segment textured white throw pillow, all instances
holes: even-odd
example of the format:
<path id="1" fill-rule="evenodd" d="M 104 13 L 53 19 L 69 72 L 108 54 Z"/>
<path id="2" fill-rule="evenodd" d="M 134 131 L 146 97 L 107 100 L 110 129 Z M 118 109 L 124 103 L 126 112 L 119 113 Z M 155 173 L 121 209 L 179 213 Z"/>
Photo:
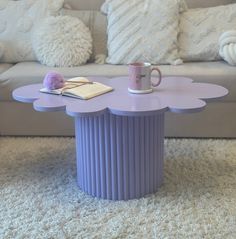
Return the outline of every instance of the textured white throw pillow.
<path id="1" fill-rule="evenodd" d="M 219 42 L 220 47 L 219 52 L 220 56 L 227 62 L 231 65 L 236 66 L 236 30 L 230 30 L 232 31 L 227 31 L 223 33 L 220 37 Z"/>
<path id="2" fill-rule="evenodd" d="M 0 0 L 0 40 L 4 46 L 4 52 L 1 61 L 4 62 L 13 63 L 23 61 L 27 61 L 36 60 L 32 47 L 31 40 L 31 34 L 33 27 L 37 25 L 41 20 L 47 16 L 59 14 L 59 10 L 63 5 L 64 0 L 22 0 L 18 1 L 6 0 Z"/>
<path id="3" fill-rule="evenodd" d="M 232 4 L 228 5 L 208 8 L 191 9 L 181 14 L 180 23 L 180 29 L 179 42 L 180 54 L 181 58 L 185 61 L 208 61 L 217 60 L 221 59 L 219 52 L 219 43 L 218 43 L 220 35 L 224 32 L 232 29 L 236 29 L 236 4 Z"/>
<path id="4" fill-rule="evenodd" d="M 61 67 L 72 66 L 77 66 L 86 63 L 90 56 L 92 52 L 92 39 L 91 34 L 89 30 L 81 20 L 77 18 L 69 16 L 59 16 L 55 17 L 49 17 L 44 20 L 33 33 L 32 40 L 34 50 L 38 60 L 43 64 L 50 66 L 57 66 Z"/>
<path id="5" fill-rule="evenodd" d="M 181 64 L 182 62 L 179 57 L 177 43 L 177 37 L 179 30 L 179 13 L 187 8 L 184 1 L 180 0 L 128 0 L 107 0 L 101 7 L 102 11 L 107 14 L 108 22 L 107 32 L 108 36 L 108 55 L 107 62 L 113 64 L 126 64 L 137 61 L 147 61 L 153 64 Z"/>
<path id="6" fill-rule="evenodd" d="M 106 16 L 103 15 L 100 11 L 80 10 L 74 10 L 62 9 L 61 11 L 61 15 L 67 15 L 78 18 L 89 28 L 92 36 L 93 42 L 93 49 L 92 54 L 89 60 L 89 61 L 99 63 L 105 63 L 105 59 L 107 54 L 107 40 L 106 33 L 107 23 Z"/>

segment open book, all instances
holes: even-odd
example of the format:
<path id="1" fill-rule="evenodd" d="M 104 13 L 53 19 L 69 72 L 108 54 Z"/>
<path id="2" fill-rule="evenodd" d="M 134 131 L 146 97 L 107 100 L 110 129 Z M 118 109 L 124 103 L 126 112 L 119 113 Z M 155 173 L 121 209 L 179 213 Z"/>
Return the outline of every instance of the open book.
<path id="1" fill-rule="evenodd" d="M 46 93 L 59 95 L 63 95 L 86 100 L 94 97 L 108 92 L 113 90 L 113 88 L 111 87 L 98 82 L 92 82 L 87 79 L 88 78 L 82 77 L 76 77 L 65 81 L 65 86 L 62 88 L 51 90 L 44 88 L 40 89 L 40 92 Z"/>

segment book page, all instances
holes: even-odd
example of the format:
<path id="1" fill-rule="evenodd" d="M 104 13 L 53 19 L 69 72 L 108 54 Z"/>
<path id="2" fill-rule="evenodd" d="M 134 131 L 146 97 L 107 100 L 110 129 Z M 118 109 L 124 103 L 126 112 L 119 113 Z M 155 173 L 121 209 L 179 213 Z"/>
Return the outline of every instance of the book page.
<path id="1" fill-rule="evenodd" d="M 60 95 L 62 94 L 62 88 L 51 90 L 50 90 L 46 88 L 43 88 L 39 90 L 41 91 L 39 92 L 51 94 Z"/>
<path id="2" fill-rule="evenodd" d="M 85 99 L 89 99 L 94 97 L 105 93 L 113 90 L 113 88 L 111 87 L 98 82 L 93 82 L 93 84 L 88 84 L 80 85 L 80 86 L 69 89 L 65 89 L 62 93 L 64 95 L 78 98 Z"/>

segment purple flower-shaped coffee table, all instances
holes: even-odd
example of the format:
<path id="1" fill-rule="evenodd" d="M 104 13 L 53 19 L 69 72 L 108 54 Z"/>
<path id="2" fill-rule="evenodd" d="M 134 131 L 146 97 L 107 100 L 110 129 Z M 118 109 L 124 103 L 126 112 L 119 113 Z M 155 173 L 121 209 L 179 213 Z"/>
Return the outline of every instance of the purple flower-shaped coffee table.
<path id="1" fill-rule="evenodd" d="M 164 77 L 159 87 L 149 94 L 136 95 L 128 92 L 128 77 L 120 77 L 109 79 L 102 77 L 98 78 L 90 77 L 90 80 L 102 82 L 113 87 L 114 91 L 94 98 L 86 101 L 63 96 L 59 96 L 40 93 L 38 89 L 42 88 L 42 84 L 29 85 L 14 90 L 13 96 L 17 101 L 32 103 L 36 111 L 64 111 L 75 119 L 75 127 L 77 158 L 77 178 L 79 187 L 90 195 L 107 199 L 120 200 L 126 200 L 134 198 L 139 198 L 147 194 L 152 193 L 157 191 L 163 181 L 164 122 L 164 114 L 168 111 L 181 113 L 196 112 L 203 110 L 206 104 L 203 100 L 214 99 L 225 96 L 229 90 L 217 85 L 198 83 L 193 83 L 192 79 L 181 77 Z"/>

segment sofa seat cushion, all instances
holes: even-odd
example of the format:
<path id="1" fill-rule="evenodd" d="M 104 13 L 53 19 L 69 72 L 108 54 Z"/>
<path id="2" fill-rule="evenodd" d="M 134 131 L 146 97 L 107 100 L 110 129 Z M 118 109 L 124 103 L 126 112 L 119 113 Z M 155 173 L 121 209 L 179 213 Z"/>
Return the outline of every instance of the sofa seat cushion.
<path id="1" fill-rule="evenodd" d="M 1 74 L 6 71 L 13 66 L 13 64 L 7 63 L 0 63 L 0 74 Z"/>
<path id="2" fill-rule="evenodd" d="M 47 72 L 52 71 L 56 71 L 62 74 L 65 78 L 69 78 L 77 76 L 106 76 L 110 77 L 127 75 L 128 71 L 128 65 L 111 65 L 107 64 L 103 65 L 94 64 L 92 63 L 72 68 L 66 67 L 59 68 L 44 66 L 37 62 L 22 62 L 15 65 L 5 72 L 0 75 L 0 100 L 7 101 L 12 101 L 12 91 L 16 88 L 24 85 L 43 82 L 43 79 Z M 225 87 L 231 91 L 222 101 L 229 102 L 236 102 L 236 67 L 233 67 L 222 61 L 217 62 L 190 62 L 177 66 L 163 65 L 159 66 L 164 76 L 184 76 L 189 77 L 199 82 L 218 84 Z"/>

